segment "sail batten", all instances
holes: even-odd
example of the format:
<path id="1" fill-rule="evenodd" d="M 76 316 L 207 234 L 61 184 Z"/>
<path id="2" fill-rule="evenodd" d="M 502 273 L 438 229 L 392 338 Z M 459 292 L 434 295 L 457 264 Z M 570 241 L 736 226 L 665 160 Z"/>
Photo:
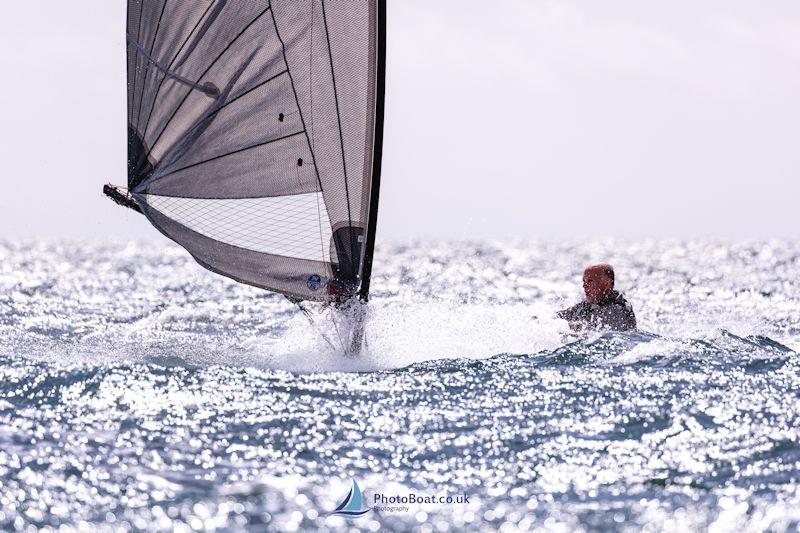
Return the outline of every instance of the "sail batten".
<path id="1" fill-rule="evenodd" d="M 255 0 L 245 3 L 222 0 L 128 0 L 128 39 L 129 197 L 158 230 L 187 249 L 200 264 L 224 276 L 301 299 L 326 301 L 344 294 L 358 294 L 366 300 L 374 239 L 379 165 L 380 149 L 383 83 L 384 1 L 326 2 L 322 0 Z"/>

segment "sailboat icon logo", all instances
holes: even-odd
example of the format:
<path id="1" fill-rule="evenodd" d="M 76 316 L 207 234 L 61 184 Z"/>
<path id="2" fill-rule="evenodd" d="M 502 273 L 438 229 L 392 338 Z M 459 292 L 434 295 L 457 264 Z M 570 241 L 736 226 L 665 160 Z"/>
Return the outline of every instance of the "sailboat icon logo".
<path id="1" fill-rule="evenodd" d="M 347 496 L 331 514 L 350 517 L 358 517 L 362 516 L 371 510 L 371 508 L 365 507 L 361 490 L 355 480 L 352 480 L 352 486 Z"/>

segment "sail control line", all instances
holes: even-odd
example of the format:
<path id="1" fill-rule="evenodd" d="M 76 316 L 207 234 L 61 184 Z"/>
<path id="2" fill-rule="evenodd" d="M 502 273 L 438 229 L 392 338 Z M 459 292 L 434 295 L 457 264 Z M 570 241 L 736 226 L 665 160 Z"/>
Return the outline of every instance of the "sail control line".
<path id="1" fill-rule="evenodd" d="M 150 64 L 162 72 L 166 76 L 197 90 L 213 98 L 217 98 L 221 95 L 219 89 L 212 84 L 200 85 L 159 64 L 159 62 L 152 58 L 144 48 L 129 34 L 126 37 L 127 42 L 136 48 L 138 53 L 145 57 Z"/>
<path id="2" fill-rule="evenodd" d="M 128 171 L 127 188 L 108 184 L 102 190 L 115 202 L 143 214 L 163 234 L 185 248 L 200 265 L 222 276 L 281 294 L 308 309 L 313 304 L 337 314 L 337 332 L 345 322 L 355 328 L 353 335 L 339 334 L 345 353 L 357 353 L 363 341 L 363 303 L 368 302 L 377 222 L 384 115 L 386 0 L 339 2 L 331 0 L 254 0 L 249 2 L 178 0 L 128 0 L 126 39 L 127 45 Z"/>

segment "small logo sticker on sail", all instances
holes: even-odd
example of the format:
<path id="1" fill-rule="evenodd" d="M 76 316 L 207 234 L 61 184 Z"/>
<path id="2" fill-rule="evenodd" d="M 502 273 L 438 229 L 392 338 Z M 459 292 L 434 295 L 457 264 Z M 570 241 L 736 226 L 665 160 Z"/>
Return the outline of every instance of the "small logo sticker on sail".
<path id="1" fill-rule="evenodd" d="M 321 277 L 315 274 L 308 277 L 307 283 L 308 288 L 312 291 L 316 291 L 320 288 L 321 284 Z"/>

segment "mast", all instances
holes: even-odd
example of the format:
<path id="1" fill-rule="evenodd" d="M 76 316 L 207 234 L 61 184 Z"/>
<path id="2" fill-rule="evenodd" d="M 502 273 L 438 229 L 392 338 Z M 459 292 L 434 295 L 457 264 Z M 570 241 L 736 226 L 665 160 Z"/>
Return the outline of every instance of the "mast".
<path id="1" fill-rule="evenodd" d="M 368 219 L 362 275 L 362 281 L 358 293 L 359 298 L 364 302 L 368 302 L 376 231 L 382 161 L 385 91 L 386 35 L 386 0 L 378 0 L 377 7 L 377 56 L 376 81 L 375 124 L 372 163 L 371 187 Z"/>

